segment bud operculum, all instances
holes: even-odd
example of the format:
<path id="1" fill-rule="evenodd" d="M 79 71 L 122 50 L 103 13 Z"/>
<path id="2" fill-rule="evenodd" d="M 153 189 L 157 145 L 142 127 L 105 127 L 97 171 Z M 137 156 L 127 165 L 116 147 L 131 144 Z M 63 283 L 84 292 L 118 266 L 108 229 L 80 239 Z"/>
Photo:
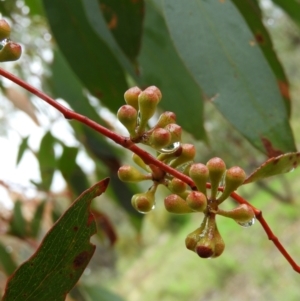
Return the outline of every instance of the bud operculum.
<path id="1" fill-rule="evenodd" d="M 118 176 L 121 181 L 126 182 L 138 182 L 146 180 L 150 180 L 152 179 L 152 175 L 150 174 L 142 174 L 140 171 L 133 167 L 129 165 L 124 165 L 120 167 L 118 171 Z"/>
<path id="2" fill-rule="evenodd" d="M 142 92 L 140 88 L 136 87 L 132 87 L 125 92 L 124 96 L 125 102 L 129 105 L 133 107 L 137 110 L 138 110 L 138 97 L 141 92 Z"/>
<path id="3" fill-rule="evenodd" d="M 194 211 L 187 205 L 186 201 L 176 194 L 171 194 L 164 199 L 164 204 L 167 211 L 172 213 L 181 214 L 190 213 Z"/>

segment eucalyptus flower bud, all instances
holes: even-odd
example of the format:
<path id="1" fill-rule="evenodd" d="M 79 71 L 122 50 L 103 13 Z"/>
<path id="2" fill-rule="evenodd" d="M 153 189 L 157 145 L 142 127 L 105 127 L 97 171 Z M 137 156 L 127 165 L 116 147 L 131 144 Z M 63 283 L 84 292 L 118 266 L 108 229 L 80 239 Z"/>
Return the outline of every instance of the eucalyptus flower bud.
<path id="1" fill-rule="evenodd" d="M 137 165 L 143 169 L 148 172 L 151 172 L 151 170 L 148 165 L 146 165 L 142 159 L 137 154 L 133 153 L 132 155 L 132 159 L 136 165 Z"/>
<path id="2" fill-rule="evenodd" d="M 164 199 L 164 204 L 167 211 L 172 213 L 181 214 L 189 213 L 193 212 L 187 204 L 186 201 L 179 196 L 175 194 L 171 194 Z"/>
<path id="3" fill-rule="evenodd" d="M 225 244 L 223 239 L 220 234 L 218 229 L 217 224 L 215 225 L 214 240 L 215 246 L 214 251 L 213 258 L 219 257 L 223 252 L 225 248 Z"/>
<path id="4" fill-rule="evenodd" d="M 118 176 L 121 181 L 126 182 L 138 182 L 146 180 L 150 180 L 152 179 L 152 175 L 150 174 L 142 174 L 140 171 L 133 167 L 129 165 L 123 165 L 125 166 L 121 166 L 118 171 Z"/>
<path id="5" fill-rule="evenodd" d="M 217 200 L 219 204 L 229 197 L 231 193 L 237 189 L 238 187 L 242 185 L 246 178 L 246 174 L 243 169 L 237 166 L 234 166 L 227 170 L 225 176 L 225 185 L 224 190 L 221 196 Z"/>
<path id="6" fill-rule="evenodd" d="M 141 92 L 142 92 L 140 88 L 136 87 L 132 87 L 125 92 L 124 97 L 125 100 L 127 104 L 131 106 L 137 110 L 138 110 L 138 97 Z"/>
<path id="7" fill-rule="evenodd" d="M 179 179 L 178 178 L 174 178 L 169 182 L 168 187 L 168 189 L 173 193 L 178 195 L 182 197 L 183 194 L 187 191 L 188 185 Z"/>
<path id="8" fill-rule="evenodd" d="M 196 186 L 198 190 L 206 195 L 206 183 L 208 180 L 209 176 L 209 172 L 207 166 L 201 163 L 194 163 L 196 164 L 192 164 L 189 171 L 189 175 L 195 183 Z"/>
<path id="9" fill-rule="evenodd" d="M 249 205 L 245 204 L 241 204 L 232 210 L 226 210 L 218 209 L 215 213 L 219 215 L 233 219 L 238 223 L 243 226 L 250 225 L 249 223 L 254 223 L 253 221 L 255 218 L 255 214 L 253 210 Z"/>
<path id="10" fill-rule="evenodd" d="M 155 208 L 155 194 L 157 186 L 158 185 L 154 185 L 146 192 L 133 195 L 132 199 L 131 200 L 132 206 L 139 212 L 144 214 L 148 213 Z"/>
<path id="11" fill-rule="evenodd" d="M 197 191 L 191 191 L 186 198 L 187 205 L 194 211 L 203 212 L 206 210 L 207 206 L 207 199 L 205 195 L 201 192 Z"/>
<path id="12" fill-rule="evenodd" d="M 148 142 L 150 146 L 159 151 L 163 148 L 169 145 L 171 141 L 171 134 L 166 130 L 162 128 L 158 128 L 153 130 L 149 138 Z"/>
<path id="13" fill-rule="evenodd" d="M 137 110 L 131 106 L 129 105 L 124 105 L 120 107 L 117 113 L 117 117 L 120 122 L 125 126 L 129 133 L 131 137 L 134 136 L 135 136 L 135 132 L 137 125 Z"/>
<path id="14" fill-rule="evenodd" d="M 219 185 L 222 178 L 226 169 L 226 166 L 223 160 L 220 158 L 219 158 L 216 157 L 209 160 L 206 165 L 209 171 L 209 176 L 211 184 L 211 199 L 214 200 L 216 199 L 217 194 Z"/>
<path id="15" fill-rule="evenodd" d="M 139 133 L 143 132 L 145 129 L 147 125 L 148 121 L 154 114 L 156 110 L 157 106 L 161 99 L 161 94 L 159 90 L 155 87 L 152 86 L 141 92 L 138 97 L 139 117 Z"/>
<path id="16" fill-rule="evenodd" d="M 0 51 L 0 62 L 13 61 L 17 60 L 20 58 L 22 51 L 21 47 L 19 44 L 11 42 L 7 42 Z"/>
<path id="17" fill-rule="evenodd" d="M 170 166 L 174 168 L 175 168 L 185 163 L 193 160 L 195 156 L 196 152 L 195 146 L 191 144 L 182 144 L 181 147 L 182 147 L 182 151 L 180 155 L 170 163 Z"/>
<path id="18" fill-rule="evenodd" d="M 163 128 L 169 124 L 175 123 L 176 121 L 176 117 L 175 113 L 169 111 L 165 111 L 167 112 L 162 113 L 159 118 L 154 128 Z"/>
<path id="19" fill-rule="evenodd" d="M 0 19 L 0 41 L 1 41 L 10 37 L 10 34 L 11 30 L 9 25 L 6 21 L 2 19 L 1 21 Z"/>

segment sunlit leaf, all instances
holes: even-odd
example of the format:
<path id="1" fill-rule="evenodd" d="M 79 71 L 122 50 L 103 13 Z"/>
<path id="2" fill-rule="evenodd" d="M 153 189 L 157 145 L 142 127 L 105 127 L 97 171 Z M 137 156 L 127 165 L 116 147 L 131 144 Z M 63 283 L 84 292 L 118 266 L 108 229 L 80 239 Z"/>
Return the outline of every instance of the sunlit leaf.
<path id="1" fill-rule="evenodd" d="M 78 280 L 91 258 L 95 250 L 95 246 L 90 241 L 90 237 L 96 233 L 96 226 L 94 218 L 89 209 L 92 199 L 104 192 L 110 180 L 106 179 L 99 182 L 80 195 L 54 225 L 46 235 L 37 251 L 25 262 L 21 265 L 9 279 L 7 283 L 2 301 L 14 300 L 31 301 L 35 300 L 44 301 L 63 301 L 70 290 Z"/>
<path id="2" fill-rule="evenodd" d="M 169 30 L 180 55 L 204 94 L 237 129 L 259 150 L 266 152 L 262 139 L 270 141 L 274 148 L 278 149 L 284 153 L 296 150 L 291 129 L 288 120 L 288 114 L 274 74 L 259 47 L 250 44 L 255 38 L 249 28 L 241 14 L 230 0 L 222 1 L 214 0 L 210 1 L 194 0 L 189 1 L 171 0 L 164 0 L 164 10 Z"/>
<path id="3" fill-rule="evenodd" d="M 16 165 L 18 165 L 22 158 L 25 152 L 28 148 L 28 140 L 29 136 L 28 136 L 24 138 L 23 138 L 21 143 L 19 147 L 16 163 Z"/>
<path id="4" fill-rule="evenodd" d="M 264 163 L 259 167 L 252 173 L 250 174 L 244 182 L 244 184 L 250 183 L 259 180 L 264 179 L 264 178 L 276 175 L 293 171 L 299 164 L 300 162 L 300 152 L 297 152 L 293 153 L 287 153 L 283 155 L 276 157 L 271 158 Z"/>

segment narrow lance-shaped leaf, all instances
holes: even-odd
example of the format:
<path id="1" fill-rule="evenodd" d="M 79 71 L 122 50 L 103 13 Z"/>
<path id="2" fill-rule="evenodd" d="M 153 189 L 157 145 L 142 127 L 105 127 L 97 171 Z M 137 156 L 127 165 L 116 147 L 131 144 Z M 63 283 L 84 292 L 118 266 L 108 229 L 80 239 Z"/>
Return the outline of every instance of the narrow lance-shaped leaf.
<path id="1" fill-rule="evenodd" d="M 244 182 L 244 184 L 250 183 L 256 181 L 272 176 L 289 172 L 293 171 L 299 165 L 300 161 L 300 152 L 296 152 L 294 153 L 287 153 L 283 155 L 276 157 L 271 158 L 264 163 L 248 176 Z"/>
<path id="2" fill-rule="evenodd" d="M 170 32 L 180 56 L 207 98 L 211 100 L 224 116 L 259 150 L 266 152 L 262 140 L 268 140 L 273 147 L 283 152 L 295 151 L 295 146 L 291 129 L 288 120 L 288 114 L 272 70 L 269 65 L 259 47 L 252 47 L 251 42 L 255 38 L 238 10 L 230 0 L 223 1 L 213 0 L 209 1 L 195 0 L 188 1 L 172 0 L 164 0 L 164 11 Z"/>
<path id="3" fill-rule="evenodd" d="M 144 27 L 144 33 L 142 41 L 142 47 L 139 59 L 141 70 L 141 79 L 144 86 L 155 85 L 162 91 L 163 99 L 159 105 L 166 110 L 175 112 L 177 117 L 177 121 L 185 130 L 194 135 L 195 138 L 205 140 L 206 136 L 203 124 L 203 101 L 200 89 L 178 55 L 174 46 L 171 40 L 164 20 L 162 11 L 153 4 L 151 0 L 146 3 L 146 13 Z"/>
<path id="4" fill-rule="evenodd" d="M 25 152 L 28 148 L 28 140 L 29 136 L 24 138 L 23 138 L 21 143 L 19 147 L 16 163 L 16 165 L 18 165 L 22 158 Z"/>
<path id="5" fill-rule="evenodd" d="M 12 218 L 10 222 L 10 228 L 9 232 L 14 235 L 20 237 L 25 237 L 27 233 L 26 233 L 27 228 L 26 221 L 23 214 L 22 209 L 22 202 L 18 200 L 17 200 L 14 205 L 13 214 Z"/>
<path id="6" fill-rule="evenodd" d="M 44 210 L 46 203 L 45 201 L 42 201 L 36 208 L 34 215 L 32 219 L 29 224 L 30 234 L 32 237 L 37 237 L 39 233 L 43 216 Z"/>
<path id="7" fill-rule="evenodd" d="M 77 76 L 93 95 L 101 99 L 101 102 L 114 111 L 117 111 L 123 98 L 124 91 L 127 89 L 127 85 L 123 69 L 105 41 L 100 38 L 91 26 L 84 11 L 84 7 L 82 1 L 55 0 L 43 0 L 43 2 L 50 26 L 57 43 L 64 56 Z"/>
<path id="8" fill-rule="evenodd" d="M 7 283 L 2 301 L 15 300 L 30 301 L 34 300 L 53 301 L 64 301 L 67 294 L 76 283 L 90 260 L 95 250 L 95 245 L 90 243 L 90 237 L 96 233 L 96 226 L 94 218 L 89 209 L 92 199 L 104 192 L 108 184 L 109 178 L 99 182 L 81 194 L 72 204 L 67 211 L 63 214 L 46 235 L 35 254 L 22 264 L 9 279 Z"/>
<path id="9" fill-rule="evenodd" d="M 262 21 L 262 13 L 258 4 L 256 0 L 246 0 L 242 1 L 238 0 L 232 0 L 239 10 L 245 19 L 250 29 L 252 30 L 254 38 L 250 43 L 253 47 L 259 46 L 273 71 L 278 83 L 279 89 L 285 101 L 285 105 L 290 116 L 290 103 L 291 101 L 289 93 L 289 83 L 283 68 L 273 47 L 273 44 L 269 34 Z"/>
<path id="10" fill-rule="evenodd" d="M 16 270 L 17 266 L 17 265 L 12 257 L 12 254 L 8 252 L 8 250 L 5 245 L 1 242 L 0 243 L 0 263 L 6 275 L 9 276 Z"/>

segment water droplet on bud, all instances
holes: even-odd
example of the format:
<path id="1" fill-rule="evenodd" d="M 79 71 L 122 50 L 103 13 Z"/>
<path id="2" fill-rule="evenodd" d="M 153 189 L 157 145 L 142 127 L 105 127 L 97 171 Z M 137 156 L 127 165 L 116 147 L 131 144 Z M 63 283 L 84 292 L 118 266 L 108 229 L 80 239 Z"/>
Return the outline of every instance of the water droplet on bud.
<path id="1" fill-rule="evenodd" d="M 287 172 L 293 172 L 295 169 L 296 168 L 292 168 Z"/>
<path id="2" fill-rule="evenodd" d="M 251 226 L 255 223 L 255 218 L 252 218 L 252 219 L 246 222 L 238 222 L 239 225 L 245 228 L 247 228 Z"/>
<path id="3" fill-rule="evenodd" d="M 181 143 L 179 141 L 177 142 L 171 143 L 171 144 L 159 150 L 160 153 L 164 153 L 169 154 L 173 153 L 180 147 Z"/>
<path id="4" fill-rule="evenodd" d="M 155 205 L 154 203 L 150 210 L 146 211 L 136 210 L 140 213 L 143 214 L 147 214 L 151 212 L 151 211 L 155 209 Z"/>

